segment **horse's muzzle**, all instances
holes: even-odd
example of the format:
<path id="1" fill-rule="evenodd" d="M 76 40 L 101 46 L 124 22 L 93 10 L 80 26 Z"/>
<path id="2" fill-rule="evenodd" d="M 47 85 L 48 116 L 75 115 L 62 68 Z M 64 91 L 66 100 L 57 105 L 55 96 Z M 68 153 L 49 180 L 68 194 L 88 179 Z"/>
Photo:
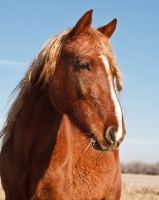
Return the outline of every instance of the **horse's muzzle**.
<path id="1" fill-rule="evenodd" d="M 120 141 L 117 141 L 115 129 L 114 127 L 108 127 L 106 131 L 104 131 L 104 138 L 106 142 L 106 145 L 102 146 L 104 145 L 101 146 L 102 150 L 107 151 L 113 151 L 118 149 L 120 144 L 121 143 L 123 139 L 121 137 Z M 126 133 L 122 134 L 122 135 L 126 135 L 124 134 Z"/>
<path id="2" fill-rule="evenodd" d="M 86 133 L 85 135 L 91 139 L 91 142 L 94 149 L 102 151 L 113 151 L 118 149 L 125 135 L 125 130 L 124 133 L 122 135 L 123 137 L 118 141 L 117 141 L 115 128 L 112 126 L 108 127 L 104 132 L 103 135 L 103 139 L 99 141 L 98 139 L 98 135 L 93 133 L 88 133 L 90 134 Z"/>
<path id="3" fill-rule="evenodd" d="M 104 133 L 105 140 L 106 138 L 108 141 L 109 142 L 112 144 L 114 144 L 116 141 L 115 131 L 114 127 L 109 127 Z"/>

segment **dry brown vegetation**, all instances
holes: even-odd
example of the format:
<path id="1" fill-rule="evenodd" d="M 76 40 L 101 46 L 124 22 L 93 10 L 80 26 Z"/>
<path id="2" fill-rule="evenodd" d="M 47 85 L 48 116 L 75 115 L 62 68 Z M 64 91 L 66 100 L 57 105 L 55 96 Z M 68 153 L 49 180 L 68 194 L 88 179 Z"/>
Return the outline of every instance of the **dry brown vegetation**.
<path id="1" fill-rule="evenodd" d="M 122 189 L 122 193 L 121 200 L 159 200 L 159 176 L 146 175 L 132 174 L 122 174 L 123 184 Z M 4 194 L 0 183 L 0 200 L 4 200 Z"/>
<path id="2" fill-rule="evenodd" d="M 159 176 L 133 174 L 122 174 L 123 183 L 122 187 L 122 195 L 121 200 L 159 200 Z"/>

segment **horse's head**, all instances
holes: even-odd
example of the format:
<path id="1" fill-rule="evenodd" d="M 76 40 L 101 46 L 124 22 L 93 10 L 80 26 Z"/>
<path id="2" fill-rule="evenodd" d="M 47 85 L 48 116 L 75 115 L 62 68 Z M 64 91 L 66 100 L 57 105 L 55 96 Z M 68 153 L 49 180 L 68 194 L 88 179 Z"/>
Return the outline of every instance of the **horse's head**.
<path id="1" fill-rule="evenodd" d="M 125 130 L 123 117 L 121 107 L 117 98 L 114 80 L 116 78 L 118 91 L 122 89 L 119 70 L 113 59 L 109 40 L 115 29 L 117 20 L 115 19 L 105 26 L 101 27 L 96 30 L 91 28 L 92 14 L 92 9 L 91 11 L 86 12 L 70 32 L 64 45 L 57 65 L 52 78 L 49 83 L 49 93 L 51 101 L 59 112 L 67 114 L 73 123 L 80 128 L 82 132 L 94 141 L 94 147 L 101 150 L 108 151 L 117 149 L 125 135 Z"/>

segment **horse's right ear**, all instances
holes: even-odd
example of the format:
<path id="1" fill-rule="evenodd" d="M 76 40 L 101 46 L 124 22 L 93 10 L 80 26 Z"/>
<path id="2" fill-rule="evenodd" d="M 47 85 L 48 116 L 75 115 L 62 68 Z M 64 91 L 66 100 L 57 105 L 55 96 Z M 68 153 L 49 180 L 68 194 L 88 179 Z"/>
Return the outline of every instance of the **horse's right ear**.
<path id="1" fill-rule="evenodd" d="M 82 32 L 86 32 L 90 27 L 92 22 L 92 14 L 93 10 L 90 10 L 88 11 L 81 17 L 73 28 L 69 36 L 70 37 L 74 37 L 78 35 L 78 34 Z"/>
<path id="2" fill-rule="evenodd" d="M 117 23 L 117 19 L 112 20 L 109 24 L 108 22 L 108 24 L 97 29 L 97 30 L 103 34 L 108 38 L 110 38 L 114 32 L 116 28 Z"/>

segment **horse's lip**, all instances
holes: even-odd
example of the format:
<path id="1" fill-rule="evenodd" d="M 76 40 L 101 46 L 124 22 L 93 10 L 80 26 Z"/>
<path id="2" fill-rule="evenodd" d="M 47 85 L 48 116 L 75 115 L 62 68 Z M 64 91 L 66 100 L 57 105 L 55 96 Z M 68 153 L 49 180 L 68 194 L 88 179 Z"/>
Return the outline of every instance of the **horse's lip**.
<path id="1" fill-rule="evenodd" d="M 116 142 L 113 144 L 112 144 L 108 141 L 107 140 L 105 141 L 109 143 L 106 145 L 100 144 L 100 143 L 93 133 L 86 133 L 85 135 L 89 138 L 91 139 L 91 143 L 94 149 L 102 151 L 113 151 L 118 149 L 119 147 L 119 146 L 118 142 Z"/>

